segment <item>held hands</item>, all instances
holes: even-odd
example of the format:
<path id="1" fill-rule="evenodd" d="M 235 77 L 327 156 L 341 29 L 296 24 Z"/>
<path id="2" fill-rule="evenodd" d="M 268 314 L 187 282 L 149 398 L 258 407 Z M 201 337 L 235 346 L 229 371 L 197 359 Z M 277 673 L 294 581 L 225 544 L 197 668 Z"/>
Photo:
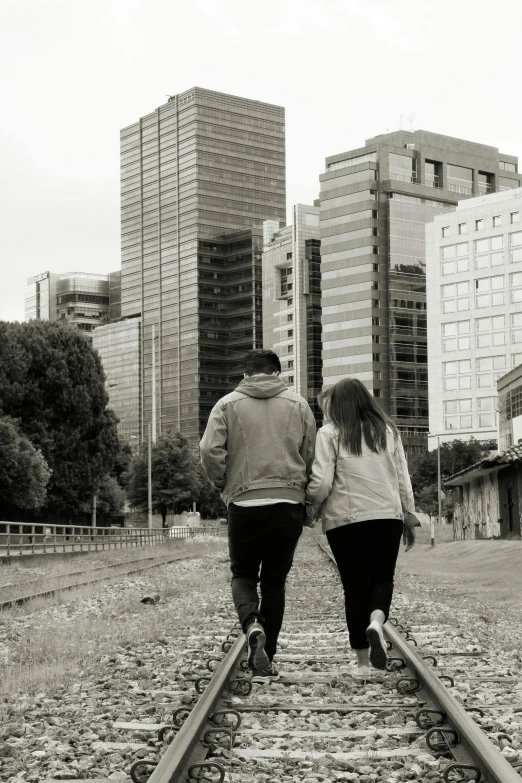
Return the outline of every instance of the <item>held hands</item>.
<path id="1" fill-rule="evenodd" d="M 314 506 L 310 504 L 306 504 L 306 513 L 305 518 L 303 523 L 305 527 L 314 528 L 315 526 L 315 522 L 318 517 L 318 509 L 314 507 Z"/>

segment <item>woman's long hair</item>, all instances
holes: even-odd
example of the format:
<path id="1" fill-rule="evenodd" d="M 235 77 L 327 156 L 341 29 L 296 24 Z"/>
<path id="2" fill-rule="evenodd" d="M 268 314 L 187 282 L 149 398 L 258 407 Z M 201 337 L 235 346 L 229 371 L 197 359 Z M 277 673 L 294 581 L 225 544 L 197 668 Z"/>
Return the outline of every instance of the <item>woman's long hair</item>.
<path id="1" fill-rule="evenodd" d="M 388 427 L 396 434 L 396 426 L 383 411 L 362 382 L 357 379 L 347 378 L 338 382 L 319 396 L 319 403 L 325 414 L 338 430 L 340 443 L 352 454 L 362 456 L 362 435 L 369 449 L 375 452 L 380 452 L 386 448 Z"/>

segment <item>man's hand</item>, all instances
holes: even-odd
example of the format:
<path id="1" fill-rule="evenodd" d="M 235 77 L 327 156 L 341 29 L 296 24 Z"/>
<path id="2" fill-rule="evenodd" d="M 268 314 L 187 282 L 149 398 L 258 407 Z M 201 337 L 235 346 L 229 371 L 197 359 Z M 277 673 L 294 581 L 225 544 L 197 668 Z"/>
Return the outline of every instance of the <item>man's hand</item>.
<path id="1" fill-rule="evenodd" d="M 315 528 L 315 521 L 317 518 L 317 510 L 310 504 L 306 504 L 306 513 L 304 522 L 304 526 L 311 528 Z"/>

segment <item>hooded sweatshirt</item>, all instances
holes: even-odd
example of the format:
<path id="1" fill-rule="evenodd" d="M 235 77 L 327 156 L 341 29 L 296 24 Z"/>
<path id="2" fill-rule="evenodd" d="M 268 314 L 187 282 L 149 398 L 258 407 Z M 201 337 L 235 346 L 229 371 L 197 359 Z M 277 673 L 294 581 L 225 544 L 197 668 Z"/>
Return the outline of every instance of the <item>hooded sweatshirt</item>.
<path id="1" fill-rule="evenodd" d="M 280 378 L 274 375 L 260 374 L 245 378 L 234 391 L 218 401 L 211 412 L 200 446 L 202 468 L 213 485 L 218 489 L 227 505 L 232 502 L 276 497 L 304 504 L 305 491 L 313 460 L 316 430 L 315 420 L 308 404 L 301 396 L 290 390 Z"/>

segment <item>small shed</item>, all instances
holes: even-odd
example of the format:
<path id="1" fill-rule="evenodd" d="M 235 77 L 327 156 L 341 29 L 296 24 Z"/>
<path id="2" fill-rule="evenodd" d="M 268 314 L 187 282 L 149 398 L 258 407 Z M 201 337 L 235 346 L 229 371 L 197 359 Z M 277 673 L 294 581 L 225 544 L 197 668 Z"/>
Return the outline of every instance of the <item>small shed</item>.
<path id="1" fill-rule="evenodd" d="M 507 539 L 521 539 L 522 501 L 522 445 L 516 445 L 501 453 L 486 458 L 451 477 L 445 483 L 445 487 L 453 489 L 454 515 L 453 519 L 455 540 L 484 539 L 502 538 Z"/>

